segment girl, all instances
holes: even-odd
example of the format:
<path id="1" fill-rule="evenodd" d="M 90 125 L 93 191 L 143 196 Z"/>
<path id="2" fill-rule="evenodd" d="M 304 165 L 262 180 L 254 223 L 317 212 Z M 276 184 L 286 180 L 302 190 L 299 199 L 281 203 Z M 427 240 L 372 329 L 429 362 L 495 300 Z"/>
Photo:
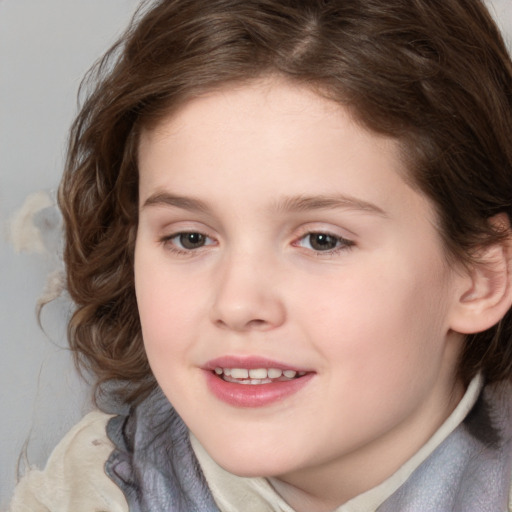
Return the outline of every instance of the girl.
<path id="1" fill-rule="evenodd" d="M 70 343 L 79 364 L 97 375 L 97 393 L 129 408 L 115 414 L 92 412 L 57 447 L 44 471 L 30 471 L 18 485 L 10 510 L 145 511 L 427 512 L 507 511 L 512 467 L 512 316 L 512 243 L 510 221 L 512 214 L 512 67 L 499 32 L 479 0 L 163 0 L 144 5 L 126 34 L 97 66 L 92 90 L 72 130 L 67 166 L 60 190 L 60 204 L 65 218 L 68 289 L 77 306 L 69 327 Z"/>

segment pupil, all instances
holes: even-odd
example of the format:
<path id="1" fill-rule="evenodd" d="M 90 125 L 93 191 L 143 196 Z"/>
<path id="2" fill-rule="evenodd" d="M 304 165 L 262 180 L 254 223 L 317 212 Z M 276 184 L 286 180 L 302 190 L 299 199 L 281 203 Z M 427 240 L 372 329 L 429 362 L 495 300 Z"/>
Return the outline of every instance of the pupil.
<path id="1" fill-rule="evenodd" d="M 311 247 L 316 250 L 323 251 L 330 250 L 335 248 L 337 244 L 337 239 L 331 235 L 323 234 L 312 234 L 310 240 Z"/>
<path id="2" fill-rule="evenodd" d="M 180 236 L 180 244 L 186 249 L 192 249 L 200 247 L 204 245 L 205 240 L 205 236 L 199 233 L 181 233 Z"/>

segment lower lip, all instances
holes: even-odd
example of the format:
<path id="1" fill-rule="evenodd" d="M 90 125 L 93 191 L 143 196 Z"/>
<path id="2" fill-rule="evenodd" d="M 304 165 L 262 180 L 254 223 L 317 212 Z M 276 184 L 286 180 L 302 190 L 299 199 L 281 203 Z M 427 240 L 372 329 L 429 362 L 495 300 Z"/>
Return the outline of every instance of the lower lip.
<path id="1" fill-rule="evenodd" d="M 310 373 L 298 378 L 287 381 L 277 381 L 265 384 L 238 384 L 225 381 L 212 371 L 205 371 L 208 387 L 213 394 L 220 400 L 232 406 L 250 408 L 263 407 L 285 399 L 298 392 L 310 381 L 314 374 Z"/>

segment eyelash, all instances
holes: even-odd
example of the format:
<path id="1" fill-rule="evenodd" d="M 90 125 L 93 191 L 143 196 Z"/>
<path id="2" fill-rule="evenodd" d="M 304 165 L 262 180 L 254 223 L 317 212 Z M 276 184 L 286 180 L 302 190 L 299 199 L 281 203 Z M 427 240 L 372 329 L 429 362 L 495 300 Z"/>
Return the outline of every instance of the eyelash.
<path id="1" fill-rule="evenodd" d="M 168 250 L 175 254 L 182 256 L 192 256 L 196 251 L 215 244 L 214 240 L 206 234 L 196 231 L 183 231 L 162 237 L 160 241 Z M 311 251 L 317 256 L 331 256 L 350 249 L 356 244 L 353 241 L 326 231 L 307 231 L 291 244 L 296 247 L 304 247 L 300 244 L 309 237 L 315 236 L 324 236 L 333 240 L 336 244 L 335 248 L 323 250 L 316 250 L 311 247 L 311 240 L 309 244 L 311 248 L 305 248 Z M 188 235 L 197 235 L 207 240 L 213 241 L 213 243 L 208 243 L 192 248 L 187 248 L 179 247 L 172 241 Z"/>
<path id="2" fill-rule="evenodd" d="M 178 239 L 184 236 L 189 235 L 198 235 L 207 239 L 214 240 L 207 235 L 198 231 L 181 231 L 183 232 L 174 233 L 170 235 L 162 237 L 160 241 L 168 250 L 175 254 L 182 256 L 193 256 L 194 252 L 210 245 L 214 245 L 212 243 L 208 243 L 195 248 L 181 248 L 176 245 L 173 241 L 174 239 Z"/>
<path id="3" fill-rule="evenodd" d="M 315 236 L 324 236 L 335 241 L 336 245 L 333 249 L 320 250 L 316 250 L 312 248 L 311 249 L 316 256 L 330 256 L 335 255 L 343 251 L 350 250 L 355 244 L 353 241 L 326 231 L 308 231 L 298 238 L 296 242 L 293 243 L 294 246 L 303 247 L 300 243 L 309 237 Z M 311 240 L 309 245 L 311 246 Z"/>

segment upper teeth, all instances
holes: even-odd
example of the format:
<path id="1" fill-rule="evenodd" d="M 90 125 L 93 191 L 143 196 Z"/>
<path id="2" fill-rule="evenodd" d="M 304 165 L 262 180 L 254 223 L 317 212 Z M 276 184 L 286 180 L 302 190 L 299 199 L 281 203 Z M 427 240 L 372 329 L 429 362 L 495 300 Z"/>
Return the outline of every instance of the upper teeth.
<path id="1" fill-rule="evenodd" d="M 289 379 L 295 378 L 297 375 L 302 376 L 307 372 L 298 372 L 294 370 L 283 370 L 275 368 L 259 368 L 255 369 L 237 368 L 226 368 L 216 367 L 215 371 L 218 375 L 222 375 L 234 378 L 235 379 L 277 379 L 283 376 Z"/>

